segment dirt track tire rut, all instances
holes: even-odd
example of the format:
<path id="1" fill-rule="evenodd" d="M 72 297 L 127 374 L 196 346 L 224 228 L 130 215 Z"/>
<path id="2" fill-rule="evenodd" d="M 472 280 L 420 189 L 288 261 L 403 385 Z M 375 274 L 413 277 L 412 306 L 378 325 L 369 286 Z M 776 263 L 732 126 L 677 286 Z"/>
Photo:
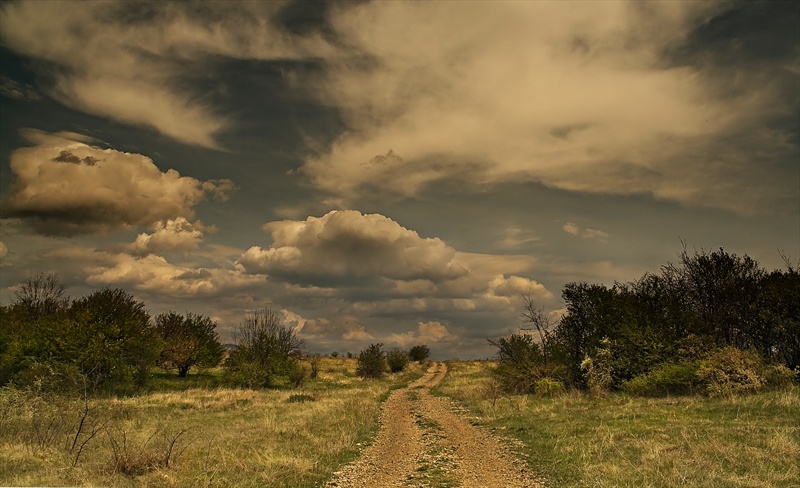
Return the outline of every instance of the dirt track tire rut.
<path id="1" fill-rule="evenodd" d="M 374 443 L 367 448 L 358 459 L 341 470 L 324 486 L 331 488 L 455 487 L 474 488 L 524 488 L 540 486 L 526 465 L 511 452 L 506 444 L 482 429 L 475 426 L 455 412 L 453 403 L 448 398 L 432 396 L 429 391 L 445 377 L 448 369 L 444 363 L 434 363 L 425 375 L 407 387 L 394 391 L 384 403 L 379 432 Z"/>

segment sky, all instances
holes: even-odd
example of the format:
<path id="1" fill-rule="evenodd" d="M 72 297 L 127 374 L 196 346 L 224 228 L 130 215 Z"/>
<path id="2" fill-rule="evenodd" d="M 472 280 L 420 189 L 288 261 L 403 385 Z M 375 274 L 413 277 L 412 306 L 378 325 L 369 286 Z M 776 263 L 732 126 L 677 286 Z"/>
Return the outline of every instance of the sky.
<path id="1" fill-rule="evenodd" d="M 58 273 L 73 298 L 107 286 L 123 288 L 142 300 L 153 315 L 170 310 L 205 314 L 218 321 L 223 342 L 253 309 L 275 308 L 306 342 L 311 353 L 354 352 L 379 341 L 387 348 L 428 344 L 434 359 L 491 357 L 496 350 L 486 340 L 520 330 L 524 295 L 530 295 L 554 322 L 565 312 L 561 290 L 569 282 L 612 284 L 636 279 L 676 259 L 683 247 L 747 254 L 769 271 L 800 260 L 800 2 L 449 1 L 445 2 L 134 2 L 2 1 L 0 13 L 0 303 L 11 303 L 16 285 L 40 271 Z"/>

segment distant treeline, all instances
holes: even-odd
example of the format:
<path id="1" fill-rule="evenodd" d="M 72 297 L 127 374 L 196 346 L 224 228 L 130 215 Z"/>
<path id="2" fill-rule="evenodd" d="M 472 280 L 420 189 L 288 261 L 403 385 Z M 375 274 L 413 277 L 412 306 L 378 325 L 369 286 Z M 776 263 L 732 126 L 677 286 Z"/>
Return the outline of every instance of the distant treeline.
<path id="1" fill-rule="evenodd" d="M 174 371 L 181 377 L 186 377 L 191 369 L 223 367 L 222 382 L 228 386 L 251 388 L 268 388 L 282 385 L 299 386 L 309 377 L 316 378 L 319 356 L 305 354 L 305 343 L 295 329 L 283 324 L 282 313 L 269 309 L 257 310 L 249 314 L 234 328 L 234 346 L 228 349 L 220 343 L 216 329 L 218 324 L 209 317 L 191 313 L 181 314 L 171 311 L 151 317 L 143 303 L 124 290 L 107 287 L 73 300 L 66 297 L 64 286 L 55 273 L 40 273 L 18 285 L 11 304 L 0 308 L 0 386 L 10 385 L 54 393 L 63 393 L 130 392 L 145 386 L 150 378 L 154 366 Z M 385 354 L 378 343 L 367 348 L 359 356 L 359 374 L 364 377 L 379 377 L 387 370 L 400 372 L 409 360 L 423 361 L 431 354 L 426 345 L 413 346 L 410 350 L 394 349 Z M 310 372 L 300 361 L 305 357 L 310 364 Z"/>
<path id="2" fill-rule="evenodd" d="M 721 249 L 713 252 L 701 250 L 691 254 L 684 249 L 677 262 L 662 266 L 659 272 L 646 274 L 638 280 L 611 286 L 583 283 L 569 283 L 562 292 L 567 314 L 553 325 L 528 296 L 525 311 L 529 330 L 489 341 L 498 347 L 499 366 L 496 375 L 505 391 L 528 392 L 557 390 L 563 387 L 592 388 L 647 394 L 756 390 L 765 385 L 790 381 L 800 372 L 800 271 L 787 260 L 787 269 L 767 272 L 752 258 L 728 253 Z"/>

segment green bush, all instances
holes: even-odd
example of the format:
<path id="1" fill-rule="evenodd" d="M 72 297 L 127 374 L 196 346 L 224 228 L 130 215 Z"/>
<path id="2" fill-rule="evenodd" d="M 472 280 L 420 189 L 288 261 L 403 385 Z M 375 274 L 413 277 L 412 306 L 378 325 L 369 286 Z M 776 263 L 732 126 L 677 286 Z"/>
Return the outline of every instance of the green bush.
<path id="1" fill-rule="evenodd" d="M 363 378 L 381 378 L 387 369 L 387 364 L 386 357 L 382 349 L 383 343 L 378 343 L 370 345 L 359 353 L 358 359 L 357 374 Z"/>
<path id="2" fill-rule="evenodd" d="M 391 372 L 396 373 L 401 371 L 405 368 L 409 361 L 409 356 L 407 352 L 401 349 L 397 348 L 393 348 L 387 355 L 387 363 Z"/>
<path id="3" fill-rule="evenodd" d="M 409 356 L 412 361 L 422 362 L 427 359 L 430 355 L 430 350 L 427 345 L 414 345 L 409 351 Z"/>
<path id="4" fill-rule="evenodd" d="M 638 396 L 658 396 L 691 394 L 697 389 L 698 385 L 697 373 L 698 369 L 696 365 L 691 363 L 667 363 L 659 366 L 649 372 L 622 383 L 621 388 L 624 392 Z"/>
<path id="5" fill-rule="evenodd" d="M 559 394 L 564 392 L 564 385 L 558 380 L 550 378 L 542 378 L 536 382 L 535 387 L 535 394 L 542 396 L 549 396 Z"/>
<path id="6" fill-rule="evenodd" d="M 587 385 L 593 390 L 598 391 L 603 391 L 611 389 L 614 383 L 613 372 L 613 359 L 612 350 L 613 344 L 610 339 L 605 338 L 600 341 L 600 345 L 596 348 L 594 358 L 587 356 L 581 364 L 581 369 L 585 375 Z"/>
<path id="7" fill-rule="evenodd" d="M 287 376 L 291 384 L 296 388 L 301 387 L 304 383 L 308 375 L 305 367 L 298 362 L 294 361 L 289 363 Z"/>
<path id="8" fill-rule="evenodd" d="M 697 373 L 698 378 L 710 396 L 722 396 L 755 392 L 761 389 L 763 380 L 759 373 L 762 369 L 762 360 L 757 353 L 750 351 L 743 351 L 732 346 L 728 346 L 719 349 L 712 353 L 706 360 L 702 361 Z"/>
<path id="9" fill-rule="evenodd" d="M 763 382 L 768 387 L 774 389 L 779 389 L 788 387 L 798 379 L 795 373 L 783 364 L 778 364 L 776 365 L 767 365 L 762 371 Z"/>

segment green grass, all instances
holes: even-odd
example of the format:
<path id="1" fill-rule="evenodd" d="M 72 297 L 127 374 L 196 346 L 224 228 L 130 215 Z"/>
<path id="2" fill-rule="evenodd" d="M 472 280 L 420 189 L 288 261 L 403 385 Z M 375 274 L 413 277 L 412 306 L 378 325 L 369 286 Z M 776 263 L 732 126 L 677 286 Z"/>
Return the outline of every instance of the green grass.
<path id="1" fill-rule="evenodd" d="M 245 486 L 295 487 L 318 486 L 343 465 L 357 457 L 361 448 L 376 432 L 381 400 L 390 388 L 410 381 L 424 372 L 423 366 L 409 365 L 408 371 L 377 381 L 363 381 L 355 375 L 356 359 L 326 358 L 321 361 L 319 378 L 307 381 L 301 389 L 249 390 L 214 387 L 216 372 L 180 378 L 170 376 L 156 377 L 149 391 L 133 395 L 91 399 L 86 428 L 101 426 L 96 436 L 88 442 L 76 466 L 71 466 L 77 451 L 69 448 L 84 405 L 79 399 L 66 400 L 31 397 L 9 389 L 0 389 L 0 485 L 77 486 Z M 174 439 L 169 466 L 164 462 Z M 44 442 L 33 434 L 34 429 L 43 434 Z"/>
<path id="2" fill-rule="evenodd" d="M 531 396 L 504 396 L 496 399 L 493 406 L 489 388 L 482 388 L 492 364 L 487 362 L 449 362 L 449 374 L 436 391 L 460 401 L 485 426 L 500 434 L 520 441 L 518 448 L 535 471 L 552 487 L 662 487 L 685 486 L 721 487 L 800 487 L 800 388 L 727 398 L 685 397 L 646 399 L 613 394 L 598 397 L 572 392 L 547 398 Z"/>

